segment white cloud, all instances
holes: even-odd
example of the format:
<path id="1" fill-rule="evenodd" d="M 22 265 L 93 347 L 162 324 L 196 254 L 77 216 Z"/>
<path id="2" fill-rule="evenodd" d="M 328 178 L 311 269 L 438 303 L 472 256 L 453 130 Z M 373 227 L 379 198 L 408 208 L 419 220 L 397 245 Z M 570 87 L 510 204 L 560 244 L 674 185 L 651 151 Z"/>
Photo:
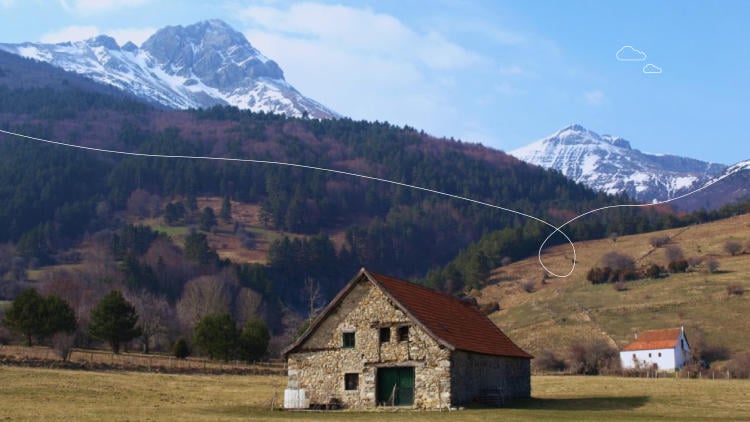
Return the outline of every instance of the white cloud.
<path id="1" fill-rule="evenodd" d="M 603 105 L 606 101 L 606 97 L 603 91 L 597 89 L 597 90 L 588 91 L 583 94 L 583 97 L 586 104 L 593 106 L 598 106 Z"/>
<path id="2" fill-rule="evenodd" d="M 100 32 L 96 26 L 69 26 L 56 31 L 44 34 L 41 36 L 40 41 L 44 43 L 58 43 L 68 41 L 78 41 L 90 38 L 100 34 Z"/>
<path id="3" fill-rule="evenodd" d="M 647 56 L 645 52 L 639 50 L 629 45 L 625 45 L 620 48 L 616 53 L 616 59 L 619 61 L 645 61 Z"/>
<path id="4" fill-rule="evenodd" d="M 646 64 L 642 69 L 643 74 L 661 74 L 663 69 L 653 64 L 649 63 L 650 64 Z"/>
<path id="5" fill-rule="evenodd" d="M 469 71 L 487 63 L 480 55 L 446 38 L 444 34 L 433 31 L 420 31 L 408 26 L 393 16 L 375 12 L 371 9 L 311 3 L 302 3 L 289 6 L 254 6 L 239 10 L 236 14 L 247 23 L 244 32 L 249 41 L 262 52 L 279 63 L 285 73 L 286 79 L 303 93 L 344 114 L 356 119 L 383 120 L 425 129 L 437 135 L 458 135 L 464 122 L 452 95 L 463 88 L 455 83 L 458 72 Z"/>
<path id="6" fill-rule="evenodd" d="M 83 15 L 87 15 L 110 12 L 121 9 L 140 6 L 150 1 L 151 0 L 60 0 L 61 5 L 67 12 Z"/>
<path id="7" fill-rule="evenodd" d="M 239 15 L 257 30 L 279 34 L 292 38 L 310 39 L 337 49 L 360 55 L 373 55 L 417 61 L 419 64 L 438 69 L 460 68 L 470 66 L 481 60 L 479 55 L 445 39 L 442 35 L 436 32 L 420 33 L 408 27 L 393 16 L 373 12 L 369 9 L 361 9 L 338 5 L 327 5 L 312 3 L 302 3 L 293 5 L 286 10 L 270 7 L 249 7 L 242 10 Z"/>
<path id="8" fill-rule="evenodd" d="M 121 45 L 129 41 L 139 45 L 155 32 L 155 28 L 123 28 L 107 30 L 101 30 L 95 26 L 69 26 L 56 31 L 48 33 L 41 36 L 40 41 L 44 43 L 57 43 L 69 41 L 79 41 L 87 39 L 103 34 L 111 36 Z"/>

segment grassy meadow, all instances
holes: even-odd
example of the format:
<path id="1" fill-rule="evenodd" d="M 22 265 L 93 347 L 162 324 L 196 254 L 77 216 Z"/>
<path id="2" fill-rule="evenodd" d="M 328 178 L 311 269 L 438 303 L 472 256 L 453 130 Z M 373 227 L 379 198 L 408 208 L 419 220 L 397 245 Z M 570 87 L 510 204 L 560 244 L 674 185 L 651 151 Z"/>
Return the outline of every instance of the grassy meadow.
<path id="1" fill-rule="evenodd" d="M 397 421 L 476 421 L 499 420 L 522 421 L 551 420 L 560 421 L 609 420 L 746 420 L 750 419 L 750 380 L 645 379 L 640 378 L 590 377 L 532 377 L 532 399 L 501 409 L 471 409 L 447 412 L 399 410 L 311 412 L 270 411 L 272 398 L 282 399 L 286 378 L 281 376 L 189 375 L 169 375 L 152 373 L 79 371 L 23 368 L 0 366 L 0 420 L 173 420 L 177 421 L 210 420 L 222 421 L 241 420 L 349 420 L 378 421 L 386 418 Z"/>

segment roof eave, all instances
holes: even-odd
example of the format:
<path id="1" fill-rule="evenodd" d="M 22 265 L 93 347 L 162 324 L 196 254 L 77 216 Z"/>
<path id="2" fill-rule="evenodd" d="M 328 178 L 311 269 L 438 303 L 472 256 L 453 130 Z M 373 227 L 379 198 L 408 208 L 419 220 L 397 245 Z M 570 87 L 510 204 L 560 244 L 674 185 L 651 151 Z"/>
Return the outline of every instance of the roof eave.
<path id="1" fill-rule="evenodd" d="M 305 331 L 293 343 L 282 351 L 282 356 L 286 357 L 290 353 L 304 342 L 318 327 L 328 315 L 349 292 L 366 272 L 365 268 L 361 268 L 360 270 L 336 296 L 331 301 L 315 319 Z"/>

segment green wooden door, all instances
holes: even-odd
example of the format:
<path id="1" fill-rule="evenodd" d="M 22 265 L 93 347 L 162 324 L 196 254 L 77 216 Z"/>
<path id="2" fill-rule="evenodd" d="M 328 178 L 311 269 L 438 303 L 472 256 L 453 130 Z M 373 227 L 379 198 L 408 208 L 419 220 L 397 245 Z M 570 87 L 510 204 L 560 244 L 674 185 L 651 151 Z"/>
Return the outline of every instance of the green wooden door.
<path id="1" fill-rule="evenodd" d="M 391 405 L 399 406 L 412 405 L 414 401 L 414 384 L 415 376 L 413 367 L 399 367 L 395 368 L 379 368 L 377 372 L 377 402 L 382 405 Z"/>

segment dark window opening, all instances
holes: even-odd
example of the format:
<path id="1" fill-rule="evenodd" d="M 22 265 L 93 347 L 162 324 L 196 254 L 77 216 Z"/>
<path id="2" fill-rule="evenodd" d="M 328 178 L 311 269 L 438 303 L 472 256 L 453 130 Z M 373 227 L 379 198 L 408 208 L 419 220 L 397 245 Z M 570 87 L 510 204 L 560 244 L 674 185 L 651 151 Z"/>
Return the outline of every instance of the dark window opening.
<path id="1" fill-rule="evenodd" d="M 398 328 L 398 341 L 402 342 L 404 341 L 408 341 L 409 339 L 409 326 L 403 326 Z"/>
<path id="2" fill-rule="evenodd" d="M 342 347 L 345 348 L 354 348 L 355 346 L 355 333 L 353 332 L 344 332 L 342 336 Z"/>
<path id="3" fill-rule="evenodd" d="M 658 357 L 661 357 L 662 355 L 662 354 L 660 351 L 658 354 Z"/>
<path id="4" fill-rule="evenodd" d="M 358 374 L 356 373 L 348 373 L 344 375 L 345 390 L 357 390 L 358 388 Z"/>
<path id="5" fill-rule="evenodd" d="M 382 327 L 384 328 L 380 328 L 379 336 L 380 342 L 381 343 L 386 343 L 390 342 L 391 332 L 390 327 Z"/>
<path id="6" fill-rule="evenodd" d="M 652 353 L 649 353 L 648 356 L 650 359 L 652 357 Z"/>

